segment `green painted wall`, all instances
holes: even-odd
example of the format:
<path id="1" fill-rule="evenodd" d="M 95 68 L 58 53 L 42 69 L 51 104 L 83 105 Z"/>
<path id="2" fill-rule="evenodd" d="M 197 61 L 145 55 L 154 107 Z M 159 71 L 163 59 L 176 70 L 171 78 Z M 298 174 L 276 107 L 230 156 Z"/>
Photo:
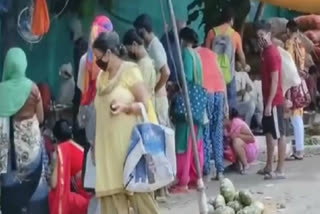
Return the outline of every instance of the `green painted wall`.
<path id="1" fill-rule="evenodd" d="M 58 70 L 63 63 L 73 62 L 73 44 L 71 40 L 68 24 L 71 16 L 65 15 L 60 18 L 52 22 L 49 33 L 47 34 L 39 44 L 30 45 L 23 41 L 18 35 L 12 45 L 22 47 L 26 52 L 29 64 L 27 72 L 27 75 L 36 82 L 48 82 L 55 95 L 58 91 L 59 86 L 58 75 Z M 131 22 L 140 14 L 146 12 L 153 16 L 156 35 L 162 35 L 164 30 L 164 24 L 161 13 L 160 0 L 122 0 L 120 1 L 115 1 L 111 13 L 113 15 L 108 15 L 111 19 L 117 32 L 118 31 L 122 36 L 125 31 L 131 27 L 130 20 Z M 194 0 L 174 0 L 173 2 L 175 11 L 177 18 L 186 20 L 188 15 L 187 6 Z M 265 13 L 265 18 L 276 16 L 286 16 L 293 14 L 290 12 L 286 12 L 270 6 L 267 6 Z M 98 14 L 107 14 L 102 8 L 101 6 L 97 6 L 96 12 L 90 17 L 83 18 L 83 26 L 87 34 L 94 16 Z M 199 32 L 200 38 L 204 37 L 203 29 L 198 28 L 201 18 L 200 16 L 197 21 L 192 23 L 192 27 Z M 167 6 L 165 3 L 164 8 L 166 21 L 170 23 Z M 250 18 L 254 13 L 254 8 L 256 3 L 253 2 L 253 8 Z"/>
<path id="2" fill-rule="evenodd" d="M 71 16 L 65 15 L 60 18 L 52 22 L 49 33 L 46 35 L 40 43 L 32 45 L 28 44 L 17 35 L 16 36 L 12 46 L 18 46 L 23 48 L 27 54 L 29 66 L 28 64 L 27 76 L 36 82 L 48 82 L 54 94 L 57 94 L 59 88 L 58 73 L 60 66 L 65 63 L 72 62 L 73 64 L 73 44 L 71 40 L 68 24 Z M 159 0 L 134 0 L 134 4 L 132 0 L 122 0 L 120 1 L 115 1 L 113 10 L 111 12 L 117 16 L 108 15 L 99 5 L 94 15 L 102 14 L 106 14 L 111 18 L 116 30 L 122 35 L 125 31 L 131 27 L 131 24 L 123 20 L 129 20 L 133 21 L 139 14 L 147 12 L 154 18 L 155 31 L 158 35 L 162 35 L 164 28 L 164 24 L 161 13 Z M 184 0 L 182 1 L 173 1 L 176 14 L 179 19 L 187 19 L 187 5 L 193 0 Z M 83 26 L 87 35 L 94 16 L 83 19 Z M 169 22 L 169 18 L 168 13 L 164 14 Z M 164 5 L 166 10 L 168 5 Z M 196 22 L 194 26 L 198 26 Z"/>

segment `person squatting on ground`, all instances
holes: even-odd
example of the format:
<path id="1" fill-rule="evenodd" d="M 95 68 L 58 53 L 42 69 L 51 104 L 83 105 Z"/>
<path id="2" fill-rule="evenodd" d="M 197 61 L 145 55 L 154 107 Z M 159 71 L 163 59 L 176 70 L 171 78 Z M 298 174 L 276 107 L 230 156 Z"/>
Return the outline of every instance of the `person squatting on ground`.
<path id="1" fill-rule="evenodd" d="M 244 175 L 249 168 L 249 164 L 257 160 L 258 154 L 258 145 L 254 135 L 251 131 L 250 127 L 240 118 L 238 113 L 236 109 L 232 109 L 229 115 L 229 119 L 226 119 L 224 124 L 225 126 L 225 136 L 227 137 L 227 141 L 231 146 L 236 157 L 236 163 L 238 164 L 240 173 Z"/>

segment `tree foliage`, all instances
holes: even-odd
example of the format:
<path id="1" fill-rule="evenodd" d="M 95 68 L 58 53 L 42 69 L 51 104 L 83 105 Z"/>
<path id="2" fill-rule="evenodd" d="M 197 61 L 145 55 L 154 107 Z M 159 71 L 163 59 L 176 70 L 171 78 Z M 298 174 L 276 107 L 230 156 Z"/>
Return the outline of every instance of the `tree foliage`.
<path id="1" fill-rule="evenodd" d="M 188 5 L 188 24 L 189 24 L 197 20 L 202 13 L 202 19 L 201 23 L 198 28 L 205 26 L 205 32 L 208 32 L 211 28 L 221 24 L 220 22 L 221 14 L 224 8 L 231 7 L 234 9 L 236 17 L 235 18 L 235 28 L 240 31 L 246 18 L 246 17 L 250 10 L 250 0 L 195 0 Z"/>

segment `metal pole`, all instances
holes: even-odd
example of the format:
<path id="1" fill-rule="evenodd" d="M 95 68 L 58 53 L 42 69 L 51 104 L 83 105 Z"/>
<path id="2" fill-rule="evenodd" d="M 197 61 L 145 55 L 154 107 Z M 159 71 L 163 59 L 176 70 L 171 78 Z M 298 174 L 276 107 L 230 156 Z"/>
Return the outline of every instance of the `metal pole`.
<path id="1" fill-rule="evenodd" d="M 208 214 L 207 199 L 205 191 L 205 188 L 202 176 L 202 172 L 200 164 L 198 149 L 198 145 L 197 138 L 195 133 L 193 120 L 191 111 L 190 100 L 188 92 L 186 80 L 181 52 L 179 38 L 177 30 L 175 14 L 173 8 L 172 1 L 168 0 L 168 4 L 170 12 L 170 15 L 172 23 L 175 41 L 175 44 L 178 51 L 179 61 L 181 68 L 181 70 L 177 71 L 180 73 L 181 81 L 186 109 L 187 111 L 187 118 L 189 125 L 191 133 L 192 139 L 192 143 L 195 165 L 196 163 L 196 168 L 198 179 L 198 183 L 197 181 L 198 187 L 199 196 L 198 198 L 199 208 L 200 214 Z"/>
<path id="2" fill-rule="evenodd" d="M 261 2 L 260 2 L 258 6 L 257 11 L 255 15 L 254 20 L 255 22 L 261 20 L 262 17 L 264 13 L 265 3 Z"/>

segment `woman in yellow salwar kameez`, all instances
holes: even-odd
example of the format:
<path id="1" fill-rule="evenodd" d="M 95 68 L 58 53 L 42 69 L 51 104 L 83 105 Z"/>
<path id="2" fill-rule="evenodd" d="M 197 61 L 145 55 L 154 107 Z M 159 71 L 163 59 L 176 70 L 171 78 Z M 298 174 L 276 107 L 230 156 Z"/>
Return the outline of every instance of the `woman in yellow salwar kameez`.
<path id="1" fill-rule="evenodd" d="M 97 92 L 95 100 L 96 116 L 97 120 L 96 125 L 95 159 L 96 167 L 96 196 L 101 200 L 101 214 L 128 214 L 132 212 L 136 214 L 159 214 L 159 209 L 151 193 L 132 193 L 126 192 L 123 182 L 123 169 L 129 145 L 131 133 L 141 113 L 139 103 L 148 104 L 148 93 L 144 85 L 142 75 L 136 64 L 128 62 L 122 61 L 120 57 L 120 43 L 118 34 L 114 32 L 109 33 L 102 33 L 95 41 L 93 45 L 93 51 L 97 59 L 96 63 L 101 69 L 97 82 Z"/>

